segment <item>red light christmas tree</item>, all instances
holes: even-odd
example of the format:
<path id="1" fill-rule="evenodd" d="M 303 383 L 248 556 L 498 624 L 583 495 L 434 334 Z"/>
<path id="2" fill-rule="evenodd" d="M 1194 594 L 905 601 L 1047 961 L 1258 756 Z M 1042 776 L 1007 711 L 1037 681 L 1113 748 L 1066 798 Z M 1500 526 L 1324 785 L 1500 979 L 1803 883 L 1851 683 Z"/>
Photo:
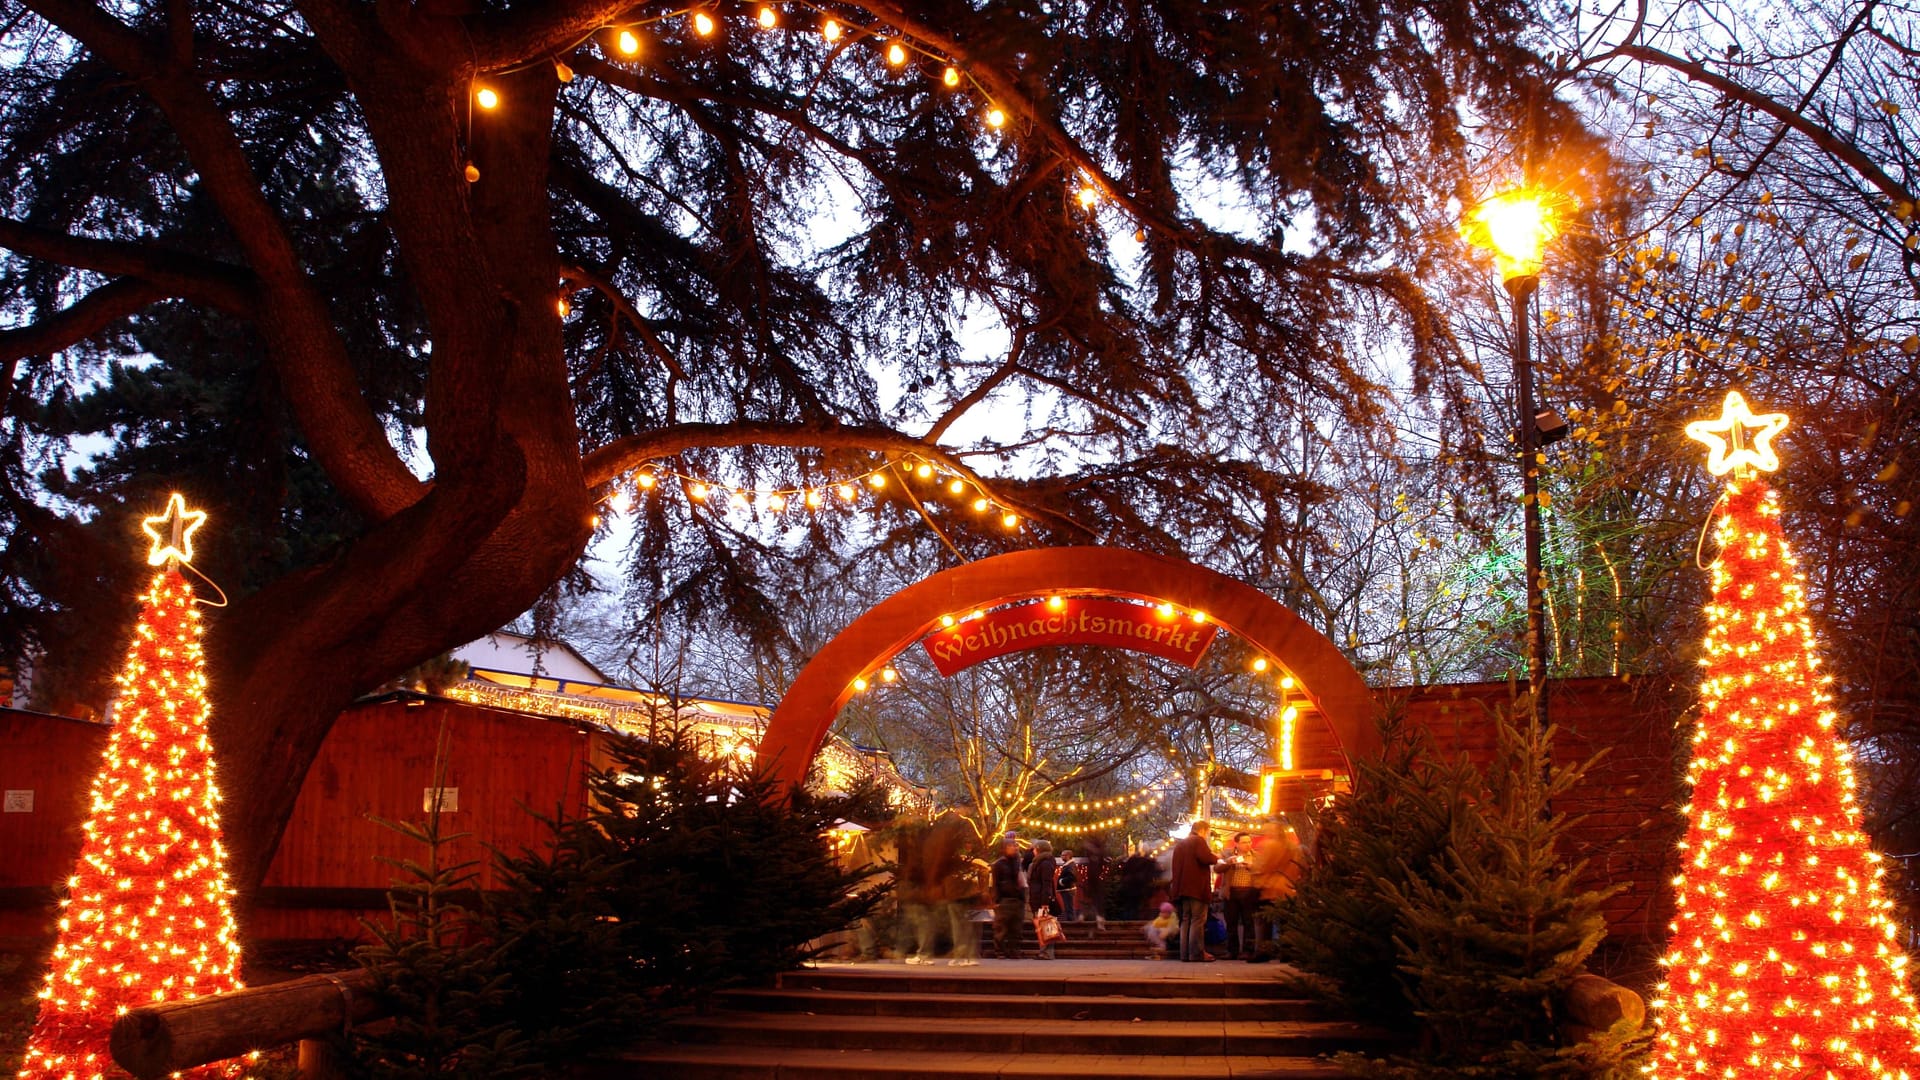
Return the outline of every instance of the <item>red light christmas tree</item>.
<path id="1" fill-rule="evenodd" d="M 1779 467 L 1769 442 L 1788 422 L 1784 414 L 1754 415 L 1737 392 L 1728 395 L 1720 420 L 1690 423 L 1686 433 L 1714 448 L 1708 466 L 1716 476 L 1733 472 L 1715 528 L 1721 552 L 1714 566 L 1700 710 L 1688 775 L 1692 790 L 1666 975 L 1655 1001 L 1657 1032 L 1650 1076 L 1663 1080 L 1706 1078 L 1900 1078 L 1920 1074 L 1920 1016 L 1909 988 L 1891 902 L 1881 891 L 1882 861 L 1861 829 L 1849 748 L 1836 732 L 1827 676 L 1819 674 L 1801 576 L 1782 536 L 1778 498 L 1753 472 Z"/>
<path id="2" fill-rule="evenodd" d="M 201 626 L 193 589 L 177 566 L 191 559 L 191 534 L 205 519 L 175 494 L 164 515 L 143 522 L 154 543 L 148 562 L 161 568 L 150 583 L 119 683 L 120 694 L 102 766 L 93 779 L 83 847 L 64 902 L 56 946 L 20 1078 L 91 1078 L 116 1072 L 108 1053 L 109 1030 L 116 1017 L 133 1007 L 238 989 L 240 950 L 230 909 L 207 720 Z M 200 1075 L 227 1075 L 229 1069 L 211 1065 Z"/>

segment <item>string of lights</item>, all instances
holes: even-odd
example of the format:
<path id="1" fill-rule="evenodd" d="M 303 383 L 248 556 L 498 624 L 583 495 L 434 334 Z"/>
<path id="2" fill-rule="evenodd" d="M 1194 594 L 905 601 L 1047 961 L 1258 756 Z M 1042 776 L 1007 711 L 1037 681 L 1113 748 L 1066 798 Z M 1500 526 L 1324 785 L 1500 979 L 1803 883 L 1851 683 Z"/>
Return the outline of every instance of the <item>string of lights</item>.
<path id="1" fill-rule="evenodd" d="M 981 485 L 923 459 L 907 457 L 832 481 L 811 484 L 768 487 L 731 483 L 675 469 L 665 463 L 652 463 L 634 472 L 631 481 L 614 484 L 603 500 L 609 510 L 620 515 L 633 509 L 636 494 L 647 495 L 676 486 L 691 503 L 778 514 L 794 509 L 819 510 L 830 505 L 856 506 L 865 492 L 882 493 L 892 485 L 894 474 L 928 483 L 935 489 L 917 498 L 943 495 L 966 502 L 975 514 L 998 513 L 1003 527 L 1010 530 L 1020 527 L 1021 517 L 996 499 Z"/>
<path id="2" fill-rule="evenodd" d="M 1032 804 L 1035 809 L 1057 812 L 1091 812 L 1135 803 L 1165 788 L 1169 782 L 1169 778 L 1163 776 L 1129 793 L 1108 798 L 1091 800 L 1042 800 Z M 1010 794 L 1001 790 L 995 790 L 996 795 Z"/>
<path id="3" fill-rule="evenodd" d="M 1020 820 L 1020 824 L 1025 827 L 1058 834 L 1078 835 L 1102 832 L 1120 827 L 1135 818 L 1152 811 L 1162 802 L 1164 796 L 1156 794 L 1148 800 L 1130 808 L 1122 814 L 1096 821 L 1079 824 L 1072 824 L 1029 818 Z"/>
<path id="4" fill-rule="evenodd" d="M 752 23 L 765 32 L 791 28 L 782 11 L 794 10 L 811 13 L 817 29 L 828 50 L 828 62 L 842 55 L 859 42 L 871 42 L 889 68 L 903 72 L 916 57 L 939 69 L 939 83 L 952 92 L 970 91 L 981 99 L 980 117 L 988 129 L 998 132 L 1005 128 L 1010 116 L 975 76 L 949 58 L 906 34 L 890 30 L 882 23 L 860 24 L 816 5 L 800 0 L 789 4 L 761 4 L 753 9 Z M 633 62 L 645 51 L 645 43 L 638 30 L 673 21 L 691 30 L 695 39 L 710 39 L 723 28 L 721 6 L 716 3 L 680 8 L 649 17 L 597 28 L 550 58 L 558 81 L 569 84 L 575 73 L 562 57 L 603 34 L 609 58 Z M 1104 200 L 1100 180 L 1077 171 L 1074 200 L 1089 212 Z M 498 87 L 476 79 L 471 92 L 473 103 L 480 111 L 492 112 L 506 103 Z M 540 59 L 492 73 L 500 75 L 550 61 Z M 468 182 L 478 182 L 481 173 L 470 161 L 465 168 Z"/>

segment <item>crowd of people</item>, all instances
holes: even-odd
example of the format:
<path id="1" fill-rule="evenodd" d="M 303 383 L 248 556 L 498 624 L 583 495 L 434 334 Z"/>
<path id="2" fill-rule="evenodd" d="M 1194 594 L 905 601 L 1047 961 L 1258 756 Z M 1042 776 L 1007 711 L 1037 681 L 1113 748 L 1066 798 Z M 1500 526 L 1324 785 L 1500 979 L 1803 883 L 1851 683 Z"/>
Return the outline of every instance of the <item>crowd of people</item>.
<path id="1" fill-rule="evenodd" d="M 1268 905 L 1292 893 L 1303 855 L 1297 835 L 1281 821 L 1270 822 L 1257 833 L 1236 832 L 1217 850 L 1209 821 L 1194 821 L 1185 835 L 1158 859 L 1135 849 L 1122 858 L 1110 859 L 1097 837 L 1087 840 L 1078 854 L 1040 838 L 1027 843 L 1011 832 L 1000 838 L 997 849 L 974 857 L 972 828 L 956 815 L 903 829 L 897 837 L 895 951 L 909 964 L 978 965 L 983 923 L 991 922 L 994 957 L 1055 959 L 1061 923 L 1092 921 L 1105 930 L 1107 918 L 1143 921 L 1149 956 L 1191 962 L 1223 959 L 1262 963 L 1274 955 L 1275 930 L 1266 914 Z M 879 934 L 869 924 L 858 940 L 861 959 L 877 958 Z"/>

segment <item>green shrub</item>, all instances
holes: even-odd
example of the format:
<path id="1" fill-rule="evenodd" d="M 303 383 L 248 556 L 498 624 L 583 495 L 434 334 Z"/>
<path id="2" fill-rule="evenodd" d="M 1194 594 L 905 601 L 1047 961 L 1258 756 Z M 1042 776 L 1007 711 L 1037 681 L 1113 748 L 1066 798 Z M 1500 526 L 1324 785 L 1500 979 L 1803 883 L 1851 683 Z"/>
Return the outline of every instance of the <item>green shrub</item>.
<path id="1" fill-rule="evenodd" d="M 476 912 L 453 902 L 452 894 L 472 887 L 472 864 L 446 865 L 440 853 L 456 837 L 442 834 L 437 813 L 421 824 L 385 823 L 422 844 L 424 861 L 392 860 L 402 874 L 390 890 L 391 922 L 369 925 L 377 941 L 356 954 L 398 1009 L 390 1030 L 355 1038 L 355 1057 L 364 1073 L 381 1078 L 510 1076 L 553 1073 L 596 1049 L 634 1038 L 656 1012 L 702 1001 L 720 987 L 763 981 L 808 959 L 811 942 L 866 915 L 885 890 L 840 867 L 826 830 L 844 817 L 872 820 L 883 812 L 877 793 L 821 798 L 800 791 L 784 801 L 767 785 L 726 762 L 708 762 L 680 740 L 659 744 L 624 738 L 611 742 L 609 765 L 590 774 L 586 815 L 547 818 L 550 840 L 543 850 L 495 854 L 505 887 Z"/>
<path id="2" fill-rule="evenodd" d="M 1551 762 L 1552 729 L 1535 729 L 1521 702 L 1514 718 L 1494 716 L 1498 746 L 1483 768 L 1437 761 L 1428 737 L 1390 724 L 1383 761 L 1364 767 L 1357 792 L 1335 802 L 1318 836 L 1319 859 L 1304 878 L 1297 896 L 1280 911 L 1287 959 L 1319 978 L 1360 1015 L 1385 1022 L 1415 1020 L 1421 1033 L 1417 1053 L 1379 1062 L 1348 1055 L 1342 1060 L 1356 1074 L 1404 1079 L 1445 1077 L 1526 1080 L 1537 1077 L 1623 1078 L 1635 1074 L 1640 1032 L 1625 1029 L 1563 1046 L 1557 1004 L 1606 932 L 1600 906 L 1616 889 L 1586 890 L 1577 884 L 1584 864 L 1563 859 L 1559 843 L 1572 821 L 1552 803 L 1570 793 L 1593 762 L 1558 767 Z"/>

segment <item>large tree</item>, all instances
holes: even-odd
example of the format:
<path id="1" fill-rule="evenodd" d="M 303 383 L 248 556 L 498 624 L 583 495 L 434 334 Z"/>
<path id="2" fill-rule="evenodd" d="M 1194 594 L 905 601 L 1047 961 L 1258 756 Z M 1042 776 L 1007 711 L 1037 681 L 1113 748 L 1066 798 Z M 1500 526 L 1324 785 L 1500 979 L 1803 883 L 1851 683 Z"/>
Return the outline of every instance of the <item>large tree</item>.
<path id="1" fill-rule="evenodd" d="M 1531 7 L 1516 0 L 1393 0 L 1362 6 L 1190 0 L 776 4 L 771 6 L 425 0 L 92 4 L 82 0 L 2 0 L 0 294 L 5 385 L 6 648 L 71 703 L 96 697 L 106 661 L 93 625 L 118 623 L 132 595 L 122 552 L 130 521 L 174 485 L 213 505 L 222 528 L 202 567 L 235 595 L 212 625 L 216 730 L 242 886 L 258 880 L 331 718 L 358 692 L 522 612 L 577 566 L 607 487 L 650 461 L 752 481 L 816 483 L 915 454 L 1026 519 L 1024 542 L 1124 538 L 1177 547 L 1164 523 L 1194 510 L 1271 551 L 1275 524 L 1237 525 L 1234 511 L 1288 486 L 1255 468 L 1277 415 L 1317 408 L 1347 437 L 1380 436 L 1376 350 L 1409 356 L 1418 390 L 1452 401 L 1454 339 L 1418 281 L 1448 239 L 1446 201 L 1469 190 L 1460 116 L 1525 117 L 1536 134 L 1563 123 L 1527 41 Z M 758 551 L 721 509 L 654 500 L 637 547 L 685 587 L 689 612 L 752 609 Z M 974 454 L 1035 445 L 1053 448 L 1023 482 L 980 476 Z M 956 512 L 942 526 L 956 555 L 1007 542 Z M 947 442 L 989 400 L 1002 407 L 963 447 Z M 889 511 L 937 519 L 948 511 L 894 496 Z"/>

